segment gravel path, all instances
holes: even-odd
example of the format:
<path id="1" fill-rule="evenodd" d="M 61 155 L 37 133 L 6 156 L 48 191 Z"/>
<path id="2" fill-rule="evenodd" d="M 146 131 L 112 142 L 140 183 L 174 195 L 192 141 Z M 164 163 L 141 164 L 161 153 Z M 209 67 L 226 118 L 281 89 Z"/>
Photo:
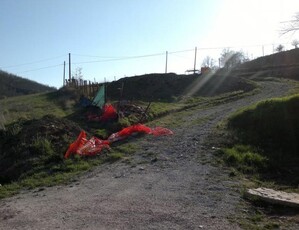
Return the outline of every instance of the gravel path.
<path id="1" fill-rule="evenodd" d="M 238 182 L 230 179 L 226 170 L 212 165 L 212 150 L 203 144 L 207 137 L 211 136 L 213 129 L 217 123 L 239 108 L 263 99 L 284 95 L 292 87 L 285 83 L 269 82 L 263 82 L 261 92 L 241 99 L 205 109 L 192 108 L 179 127 L 173 129 L 175 135 L 163 137 L 144 136 L 133 141 L 140 147 L 130 164 L 121 162 L 105 165 L 97 168 L 65 186 L 57 186 L 29 191 L 25 191 L 16 196 L 0 201 L 0 229 L 141 229 L 241 229 L 237 224 L 229 221 L 229 217 L 235 215 L 240 212 L 238 204 L 241 200 L 238 190 Z"/>

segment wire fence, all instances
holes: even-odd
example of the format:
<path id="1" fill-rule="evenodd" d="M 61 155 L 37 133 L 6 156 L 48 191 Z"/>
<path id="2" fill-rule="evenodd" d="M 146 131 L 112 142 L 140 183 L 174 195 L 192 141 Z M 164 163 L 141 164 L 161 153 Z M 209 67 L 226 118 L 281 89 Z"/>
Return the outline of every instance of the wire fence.
<path id="1" fill-rule="evenodd" d="M 105 69 L 105 65 L 109 70 L 109 66 L 117 62 L 120 70 L 122 65 L 118 63 L 126 63 L 131 62 L 131 66 L 143 67 L 144 71 L 149 73 L 160 72 L 173 72 L 181 74 L 191 72 L 190 70 L 201 67 L 204 59 L 208 56 L 212 58 L 215 64 L 220 65 L 219 59 L 223 50 L 227 49 L 241 52 L 250 60 L 263 56 L 269 55 L 277 52 L 278 45 L 282 45 L 286 51 L 294 48 L 291 43 L 283 43 L 281 44 L 268 44 L 236 46 L 206 47 L 196 47 L 196 54 L 194 49 L 188 49 L 147 54 L 131 56 L 125 56 L 121 55 L 117 56 L 102 56 L 90 54 L 82 54 L 72 53 L 72 63 L 66 62 L 64 63 L 60 60 L 67 59 L 67 55 L 62 55 L 24 63 L 0 67 L 0 69 L 5 70 L 9 72 L 13 72 L 18 75 L 27 74 L 33 72 L 38 72 L 44 70 L 55 69 L 57 73 L 61 77 L 62 73 L 61 69 L 66 65 L 71 65 L 74 72 L 77 66 L 86 66 L 86 68 L 93 64 L 97 65 L 101 64 L 102 70 Z M 122 76 L 130 75 L 132 73 L 126 73 L 125 67 Z M 51 65 L 41 65 L 42 63 L 46 63 L 51 61 Z M 104 75 L 108 75 L 110 71 L 105 71 Z M 74 73 L 68 73 L 70 82 L 71 80 L 70 76 Z M 37 66 L 34 68 L 29 68 L 29 66 Z M 65 79 L 63 79 L 64 86 L 66 83 Z M 59 58 L 60 63 L 56 63 Z M 116 80 L 116 76 L 114 76 L 114 80 Z"/>

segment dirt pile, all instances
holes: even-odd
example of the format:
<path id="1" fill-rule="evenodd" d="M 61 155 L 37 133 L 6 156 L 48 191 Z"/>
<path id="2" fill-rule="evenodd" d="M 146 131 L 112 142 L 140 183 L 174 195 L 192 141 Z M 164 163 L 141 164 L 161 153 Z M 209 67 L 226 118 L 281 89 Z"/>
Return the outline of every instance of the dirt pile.
<path id="1" fill-rule="evenodd" d="M 123 84 L 123 97 L 130 100 L 158 101 L 156 100 L 173 101 L 184 96 L 192 91 L 192 96 L 213 96 L 229 92 L 242 90 L 245 91 L 249 91 L 253 89 L 253 86 L 240 78 L 211 73 L 203 75 L 177 75 L 173 73 L 167 74 L 151 74 L 124 78 L 107 85 L 107 96 L 111 99 L 118 100 L 120 96 L 120 89 Z"/>
<path id="2" fill-rule="evenodd" d="M 237 75 L 247 77 L 254 76 L 255 78 L 264 77 L 270 77 L 287 78 L 297 80 L 299 80 L 299 62 L 298 64 L 299 56 L 299 49 L 295 49 L 281 52 L 275 54 L 262 57 L 256 59 L 248 62 L 246 62 L 236 68 L 233 72 Z"/>
<path id="3" fill-rule="evenodd" d="M 0 130 L 0 137 L 1 138 L 0 145 L 0 184 L 8 183 L 13 180 L 17 180 L 20 176 L 24 177 L 30 175 L 32 169 L 39 167 L 40 171 L 44 171 L 51 167 L 52 164 L 56 164 L 63 161 L 63 156 L 70 142 L 77 137 L 78 133 L 80 133 L 81 129 L 77 124 L 68 120 L 55 117 L 56 116 L 49 115 L 37 120 L 36 119 L 27 121 L 20 121 L 7 126 L 6 130 Z"/>

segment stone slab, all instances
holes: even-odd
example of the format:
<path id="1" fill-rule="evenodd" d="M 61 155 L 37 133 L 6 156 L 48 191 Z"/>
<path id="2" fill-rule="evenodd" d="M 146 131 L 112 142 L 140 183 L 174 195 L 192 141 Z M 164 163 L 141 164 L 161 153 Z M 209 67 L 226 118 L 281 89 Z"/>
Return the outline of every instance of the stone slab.
<path id="1" fill-rule="evenodd" d="M 290 193 L 281 191 L 277 191 L 272 189 L 266 188 L 257 188 L 255 189 L 249 189 L 247 190 L 245 195 L 249 197 L 251 197 L 258 198 L 262 200 L 273 204 L 277 204 L 294 207 L 299 208 L 299 194 L 295 193 Z"/>

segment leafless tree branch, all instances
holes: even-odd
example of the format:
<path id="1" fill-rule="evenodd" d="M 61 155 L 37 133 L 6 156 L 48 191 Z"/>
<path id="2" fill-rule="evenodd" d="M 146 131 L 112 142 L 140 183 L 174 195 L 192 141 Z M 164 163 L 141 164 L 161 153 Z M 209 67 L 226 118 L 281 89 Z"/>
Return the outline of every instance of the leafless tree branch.
<path id="1" fill-rule="evenodd" d="M 299 12 L 298 12 L 294 15 L 294 19 L 289 21 L 281 22 L 283 23 L 283 27 L 281 31 L 282 35 L 292 32 L 294 32 L 299 31 Z"/>

